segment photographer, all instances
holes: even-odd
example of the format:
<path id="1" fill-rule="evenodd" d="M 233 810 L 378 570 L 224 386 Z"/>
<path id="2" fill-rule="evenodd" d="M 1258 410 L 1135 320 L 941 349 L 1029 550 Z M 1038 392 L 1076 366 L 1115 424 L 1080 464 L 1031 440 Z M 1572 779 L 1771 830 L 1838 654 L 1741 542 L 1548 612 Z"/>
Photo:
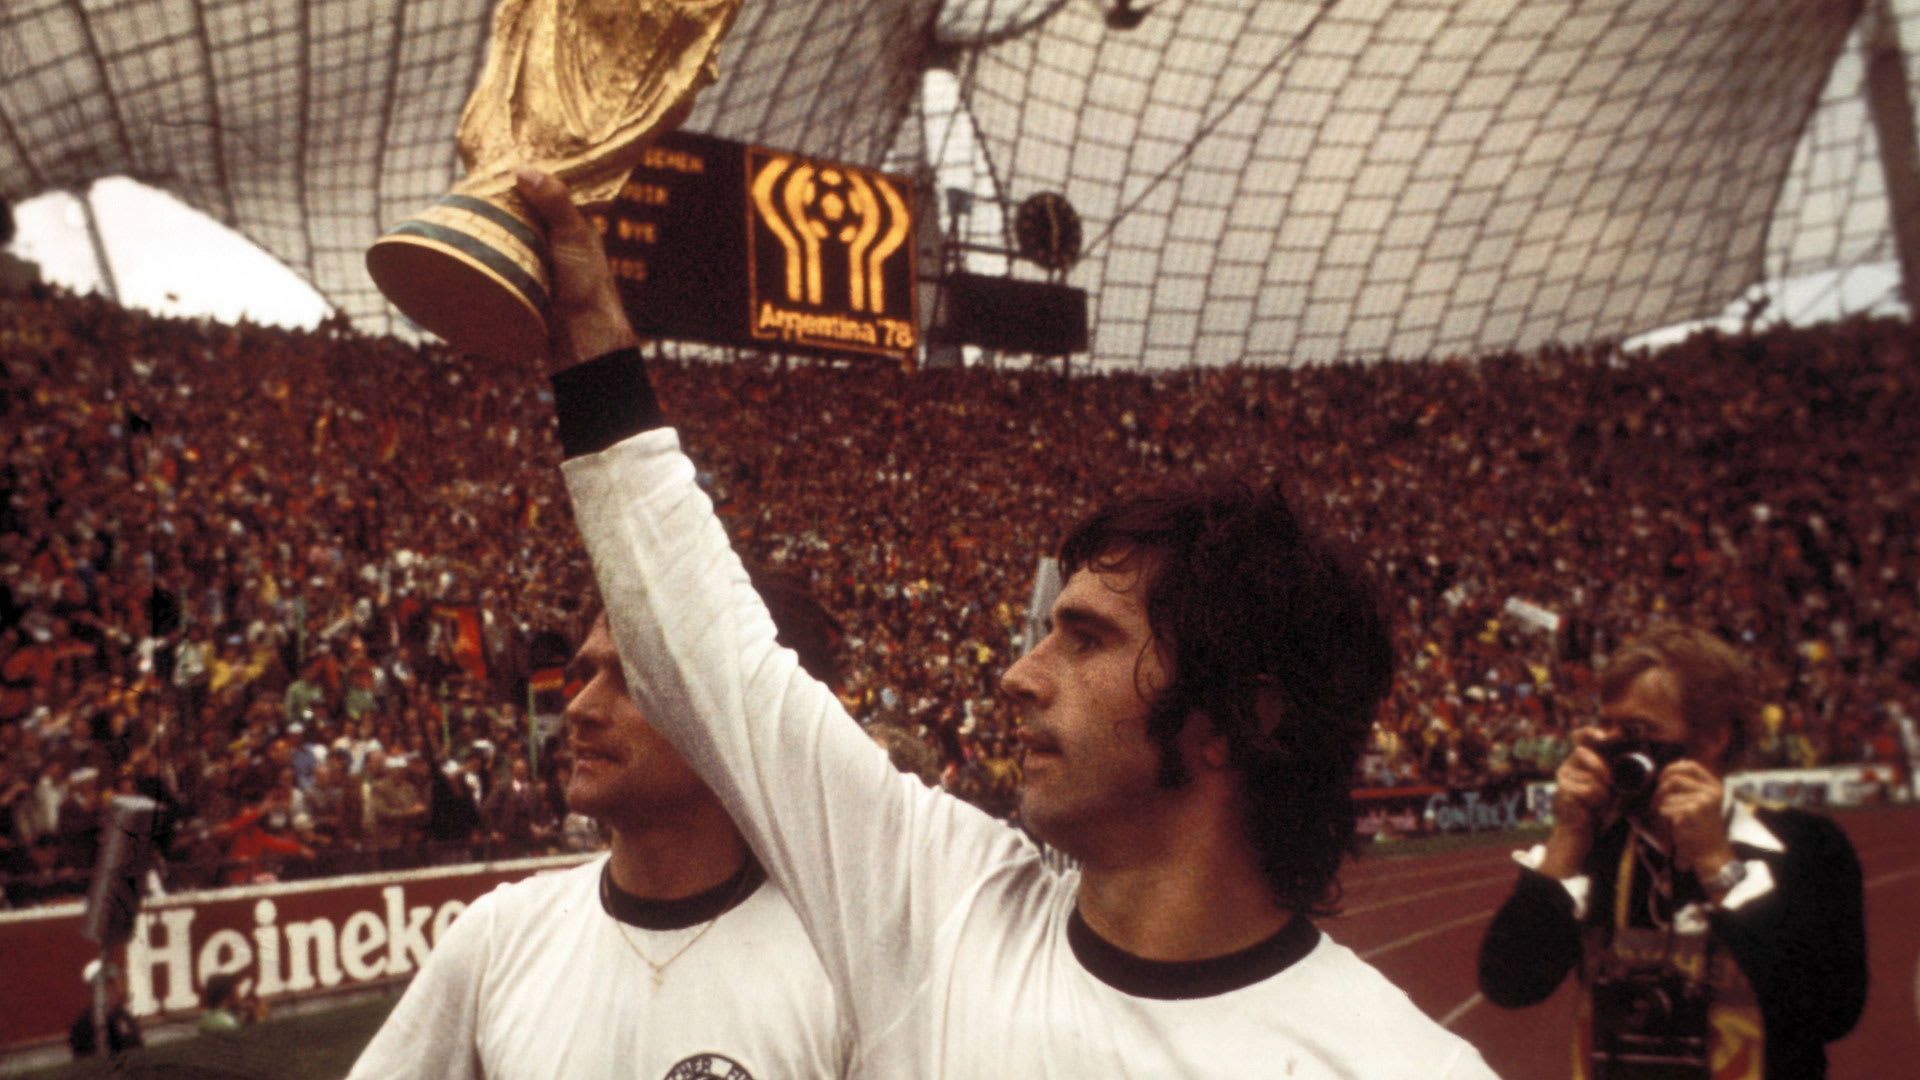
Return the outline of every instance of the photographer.
<path id="1" fill-rule="evenodd" d="M 266 1016 L 266 1004 L 236 974 L 224 973 L 209 977 L 202 992 L 203 1011 L 196 1024 L 197 1030 L 204 1035 L 226 1035 L 238 1032 L 248 1025 L 258 1022 Z"/>
<path id="2" fill-rule="evenodd" d="M 1742 751 L 1756 708 L 1745 664 L 1731 648 L 1706 632 L 1670 627 L 1657 629 L 1619 651 L 1601 673 L 1598 723 L 1574 733 L 1575 748 L 1556 773 L 1555 825 L 1546 843 L 1516 857 L 1526 871 L 1489 928 L 1479 959 L 1479 983 L 1487 998 L 1504 1008 L 1535 1004 L 1549 997 L 1571 969 L 1580 971 L 1574 1075 L 1593 1078 L 1718 1076 L 1819 1077 L 1826 1073 L 1825 1045 L 1850 1031 L 1863 1007 L 1867 982 L 1860 868 L 1848 840 L 1830 820 L 1800 811 L 1753 809 L 1728 797 L 1721 776 Z"/>

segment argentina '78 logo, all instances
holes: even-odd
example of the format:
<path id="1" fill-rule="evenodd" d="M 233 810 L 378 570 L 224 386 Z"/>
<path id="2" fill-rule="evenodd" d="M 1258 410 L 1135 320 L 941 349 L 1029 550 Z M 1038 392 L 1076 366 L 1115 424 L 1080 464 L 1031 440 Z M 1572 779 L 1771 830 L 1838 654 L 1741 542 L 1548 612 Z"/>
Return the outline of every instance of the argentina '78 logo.
<path id="1" fill-rule="evenodd" d="M 676 1064 L 662 1080 L 754 1080 L 754 1076 L 743 1066 L 722 1054 L 698 1054 L 686 1058 Z"/>
<path id="2" fill-rule="evenodd" d="M 917 343 L 914 288 L 913 214 L 897 180 L 878 172 L 752 147 L 748 148 L 749 196 L 748 262 L 752 336 L 757 339 L 893 356 L 909 355 Z"/>

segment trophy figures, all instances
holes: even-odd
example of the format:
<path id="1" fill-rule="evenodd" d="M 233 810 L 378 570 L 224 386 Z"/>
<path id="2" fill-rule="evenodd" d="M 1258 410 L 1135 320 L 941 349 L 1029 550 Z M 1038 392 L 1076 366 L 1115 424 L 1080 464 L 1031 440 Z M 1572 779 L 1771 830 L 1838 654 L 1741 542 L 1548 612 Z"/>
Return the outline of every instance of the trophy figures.
<path id="1" fill-rule="evenodd" d="M 536 355 L 546 348 L 547 256 L 539 220 L 514 192 L 514 170 L 529 165 L 561 177 L 582 206 L 607 201 L 616 194 L 653 135 L 684 120 L 697 90 L 714 80 L 717 45 L 736 15 L 740 0 L 501 0 L 495 12 L 487 61 L 463 112 L 456 144 L 468 175 L 441 201 L 392 227 L 366 253 L 369 272 L 379 289 L 414 322 L 461 350 L 496 357 Z"/>

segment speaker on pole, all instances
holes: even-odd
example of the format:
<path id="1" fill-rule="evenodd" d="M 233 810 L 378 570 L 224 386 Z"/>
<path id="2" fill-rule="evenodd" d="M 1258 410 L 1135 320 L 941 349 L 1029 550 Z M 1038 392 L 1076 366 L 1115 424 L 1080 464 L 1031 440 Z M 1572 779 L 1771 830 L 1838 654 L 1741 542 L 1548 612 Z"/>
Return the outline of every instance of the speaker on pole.
<path id="1" fill-rule="evenodd" d="M 87 897 L 83 933 L 88 940 L 98 943 L 104 952 L 119 947 L 131 937 L 140 902 L 139 880 L 148 868 L 152 853 L 152 837 L 158 806 L 152 798 L 134 795 L 115 795 L 107 812 L 99 854 Z"/>

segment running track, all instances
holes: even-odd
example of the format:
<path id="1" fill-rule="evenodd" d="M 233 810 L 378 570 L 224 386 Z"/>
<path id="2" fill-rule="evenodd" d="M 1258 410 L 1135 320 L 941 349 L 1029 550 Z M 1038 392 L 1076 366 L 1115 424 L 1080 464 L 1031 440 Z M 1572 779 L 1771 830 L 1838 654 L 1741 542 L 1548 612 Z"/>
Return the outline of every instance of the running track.
<path id="1" fill-rule="evenodd" d="M 1425 856 L 1369 856 L 1347 869 L 1344 914 L 1321 922 L 1325 929 L 1404 988 L 1421 1008 L 1478 1047 L 1494 1070 L 1508 1080 L 1562 1080 L 1570 1075 L 1571 980 L 1546 1002 L 1526 1010 L 1504 1011 L 1484 1001 L 1475 990 L 1475 959 L 1482 933 L 1519 872 L 1510 861 L 1511 844 Z M 1866 1011 L 1851 1035 L 1829 1047 L 1830 1075 L 1837 1079 L 1920 1075 L 1910 1070 L 1920 1058 L 1920 843 L 1920 807 L 1849 812 L 1835 817 L 1852 839 L 1864 869 L 1871 981 Z"/>

